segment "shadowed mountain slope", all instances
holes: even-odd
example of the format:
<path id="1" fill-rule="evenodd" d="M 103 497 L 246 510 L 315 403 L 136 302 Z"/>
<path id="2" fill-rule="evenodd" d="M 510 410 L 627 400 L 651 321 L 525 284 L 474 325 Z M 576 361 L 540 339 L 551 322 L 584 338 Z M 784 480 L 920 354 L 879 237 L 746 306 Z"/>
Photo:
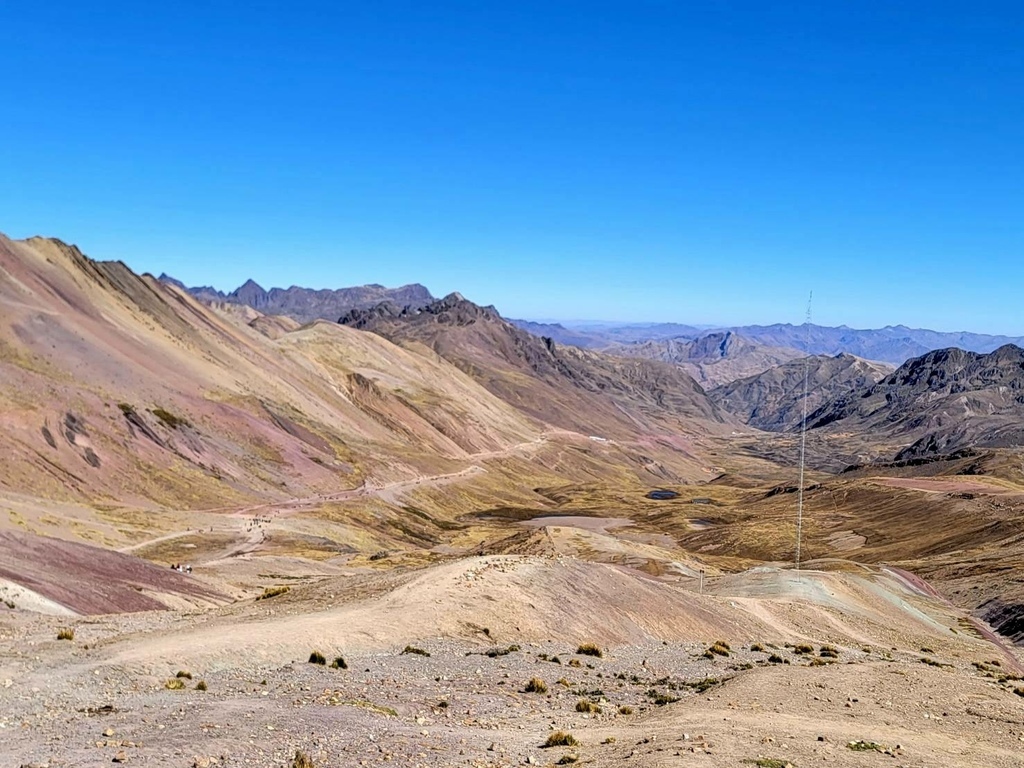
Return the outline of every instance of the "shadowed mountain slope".
<path id="1" fill-rule="evenodd" d="M 625 438 L 641 433 L 716 428 L 726 421 L 693 378 L 671 365 L 657 361 L 619 358 L 560 344 L 527 333 L 501 317 L 493 307 L 479 307 L 456 293 L 420 309 L 402 308 L 386 303 L 369 310 L 354 310 L 341 319 L 343 325 L 369 330 L 410 349 L 427 348 L 461 368 L 502 399 L 539 420 L 555 426 L 606 437 Z"/>
<path id="2" fill-rule="evenodd" d="M 813 411 L 826 401 L 875 384 L 893 370 L 890 366 L 860 359 L 852 355 L 842 354 L 834 356 L 815 356 L 809 359 L 798 359 L 773 367 L 758 374 L 739 379 L 712 389 L 709 394 L 722 410 L 735 415 L 748 425 L 767 431 L 785 431 L 799 426 L 801 422 L 805 371 L 807 375 L 808 413 Z"/>
<path id="3" fill-rule="evenodd" d="M 1024 349 L 1007 344 L 986 355 L 957 349 L 938 350 L 909 361 L 876 384 L 850 393 L 838 395 L 814 411 L 808 418 L 808 428 L 873 436 L 879 439 L 889 438 L 910 445 L 900 452 L 897 459 L 945 453 L 968 447 L 1007 447 L 1024 445 Z"/>

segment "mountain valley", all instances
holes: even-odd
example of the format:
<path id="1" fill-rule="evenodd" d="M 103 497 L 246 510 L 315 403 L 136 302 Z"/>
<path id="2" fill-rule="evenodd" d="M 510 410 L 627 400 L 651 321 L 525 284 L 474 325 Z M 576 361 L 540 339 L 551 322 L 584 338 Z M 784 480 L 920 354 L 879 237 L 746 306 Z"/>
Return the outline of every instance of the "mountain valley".
<path id="1" fill-rule="evenodd" d="M 18 735 L 0 750 L 11 765 L 90 765 L 116 761 L 158 766 L 295 765 L 298 751 L 318 765 L 812 765 L 1018 765 L 1024 737 L 1024 350 L 1010 345 L 982 352 L 902 346 L 913 358 L 887 362 L 896 347 L 863 346 L 867 359 L 833 347 L 803 357 L 794 335 L 662 329 L 664 336 L 608 339 L 591 327 L 561 340 L 550 325 L 539 335 L 456 293 L 437 300 L 421 287 L 344 289 L 311 295 L 248 284 L 229 295 L 135 273 L 121 262 L 98 262 L 60 240 L 0 238 L 0 578 L 0 732 Z M 799 488 L 801 437 L 806 437 L 806 487 Z"/>

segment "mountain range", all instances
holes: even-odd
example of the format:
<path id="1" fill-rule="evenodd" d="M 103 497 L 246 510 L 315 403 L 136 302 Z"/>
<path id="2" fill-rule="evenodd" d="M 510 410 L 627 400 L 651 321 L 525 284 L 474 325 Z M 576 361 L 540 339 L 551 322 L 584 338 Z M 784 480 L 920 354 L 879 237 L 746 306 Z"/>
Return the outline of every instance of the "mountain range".
<path id="1" fill-rule="evenodd" d="M 181 288 L 202 301 L 210 302 L 217 301 L 234 303 L 248 306 L 265 314 L 287 316 L 303 324 L 318 319 L 336 320 L 351 309 L 370 307 L 384 301 L 391 301 L 401 305 L 422 306 L 434 300 L 428 289 L 419 284 L 411 284 L 395 288 L 389 288 L 376 284 L 336 289 L 312 289 L 295 286 L 286 289 L 272 288 L 268 291 L 251 279 L 228 294 L 208 286 L 188 288 L 181 282 L 163 273 L 158 279 Z"/>
<path id="2" fill-rule="evenodd" d="M 773 365 L 805 354 L 833 356 L 846 353 L 865 359 L 897 365 L 936 349 L 954 347 L 977 352 L 989 352 L 1009 343 L 1024 347 L 1024 337 L 960 332 L 942 332 L 899 325 L 875 329 L 782 324 L 736 326 L 716 329 L 676 323 L 560 323 L 510 319 L 511 323 L 536 336 L 550 338 L 559 343 L 621 355 L 658 359 L 677 364 L 710 388 L 764 370 Z M 164 273 L 157 279 L 174 285 L 205 302 L 226 302 L 248 306 L 267 315 L 287 316 L 302 324 L 318 319 L 337 320 L 353 309 L 367 309 L 384 302 L 420 309 L 435 300 L 427 288 L 417 283 L 390 289 L 378 284 L 332 289 L 314 289 L 299 287 L 265 289 L 251 279 L 227 294 L 210 286 L 190 287 Z M 716 354 L 711 348 L 724 342 L 725 348 Z M 757 356 L 763 357 L 764 367 L 758 368 Z"/>
<path id="3" fill-rule="evenodd" d="M 620 348 L 622 344 L 671 339 L 678 341 L 692 340 L 709 335 L 730 332 L 747 340 L 773 348 L 793 350 L 802 354 L 824 355 L 851 354 L 861 358 L 898 365 L 909 359 L 936 349 L 955 347 L 978 352 L 990 352 L 1006 344 L 1024 345 L 1024 337 L 1016 337 L 965 332 L 941 332 L 898 325 L 875 329 L 853 329 L 845 326 L 831 327 L 811 324 L 795 325 L 785 324 L 736 326 L 718 329 L 702 329 L 678 324 L 564 324 L 552 323 L 538 324 L 527 321 L 512 320 L 521 327 L 559 341 L 597 349 Z"/>
<path id="4" fill-rule="evenodd" d="M 710 424 L 723 422 L 722 415 L 691 376 L 677 366 L 656 360 L 629 359 L 563 344 L 528 333 L 501 317 L 494 307 L 480 307 L 456 293 L 421 308 L 401 307 L 387 302 L 369 310 L 352 310 L 339 321 L 344 325 L 378 334 L 401 346 L 416 350 L 427 348 L 475 378 L 492 393 L 544 423 L 600 436 L 623 438 L 639 431 L 657 433 L 687 428 L 692 431 L 695 422 Z"/>

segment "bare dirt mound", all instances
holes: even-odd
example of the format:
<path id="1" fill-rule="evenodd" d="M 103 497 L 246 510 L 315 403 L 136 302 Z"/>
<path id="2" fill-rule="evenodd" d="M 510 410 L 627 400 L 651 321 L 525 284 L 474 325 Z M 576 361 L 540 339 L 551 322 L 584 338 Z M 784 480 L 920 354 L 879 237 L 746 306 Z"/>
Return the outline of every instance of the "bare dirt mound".
<path id="1" fill-rule="evenodd" d="M 171 607 L 218 604 L 227 601 L 227 597 L 189 576 L 156 566 L 135 557 L 90 546 L 26 533 L 6 531 L 0 533 L 0 577 L 80 614 L 99 614 L 161 610 Z"/>

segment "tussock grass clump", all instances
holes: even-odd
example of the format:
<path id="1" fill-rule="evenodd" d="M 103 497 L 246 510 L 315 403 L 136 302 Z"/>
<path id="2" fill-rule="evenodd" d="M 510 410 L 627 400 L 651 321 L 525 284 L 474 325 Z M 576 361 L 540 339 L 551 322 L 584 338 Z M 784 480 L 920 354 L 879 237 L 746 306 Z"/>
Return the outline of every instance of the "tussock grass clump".
<path id="1" fill-rule="evenodd" d="M 568 666 L 576 668 L 579 668 L 583 666 L 579 659 L 573 658 L 568 661 Z"/>
<path id="2" fill-rule="evenodd" d="M 545 681 L 536 677 L 532 677 L 527 683 L 524 689 L 524 692 L 529 693 L 533 693 L 544 694 L 548 692 L 548 687 Z"/>
<path id="3" fill-rule="evenodd" d="M 754 765 L 758 768 L 793 768 L 793 764 L 787 760 L 772 758 L 759 758 L 755 759 L 749 759 L 742 762 Z"/>
<path id="4" fill-rule="evenodd" d="M 335 669 L 339 669 L 344 670 L 349 668 L 345 660 L 342 656 L 337 656 L 331 664 L 331 668 Z"/>
<path id="5" fill-rule="evenodd" d="M 426 657 L 430 657 L 430 653 L 420 648 L 409 645 L 407 645 L 400 654 L 405 655 L 417 655 Z"/>
<path id="6" fill-rule="evenodd" d="M 59 628 L 57 634 L 57 639 L 70 641 L 74 640 L 75 632 L 73 628 Z"/>
<path id="7" fill-rule="evenodd" d="M 948 663 L 941 662 L 927 657 L 921 657 L 920 662 L 930 666 L 937 667 L 952 667 L 952 664 Z"/>
<path id="8" fill-rule="evenodd" d="M 788 660 L 777 654 L 772 654 L 768 657 L 767 661 L 772 664 L 789 664 Z"/>
<path id="9" fill-rule="evenodd" d="M 806 644 L 798 644 L 793 647 L 793 652 L 800 655 L 805 655 L 812 654 L 814 650 L 813 646 Z"/>
<path id="10" fill-rule="evenodd" d="M 195 688 L 198 691 L 205 692 L 209 689 L 205 680 L 200 680 L 196 683 Z"/>
<path id="11" fill-rule="evenodd" d="M 838 658 L 840 653 L 836 647 L 829 645 L 822 645 L 819 651 L 819 656 L 822 658 Z"/>
<path id="12" fill-rule="evenodd" d="M 311 757 L 301 750 L 297 750 L 291 764 L 291 768 L 314 768 L 314 763 Z"/>
<path id="13" fill-rule="evenodd" d="M 168 679 L 165 683 L 164 687 L 169 690 L 182 690 L 186 688 L 184 681 L 181 679 L 176 677 Z"/>
<path id="14" fill-rule="evenodd" d="M 571 734 L 559 730 L 551 733 L 546 740 L 541 746 L 541 748 L 549 748 L 562 746 L 566 747 L 579 746 L 579 741 Z"/>
<path id="15" fill-rule="evenodd" d="M 716 641 L 706 650 L 702 656 L 705 658 L 712 658 L 716 655 L 724 657 L 730 657 L 731 648 L 728 644 L 721 641 Z"/>
<path id="16" fill-rule="evenodd" d="M 279 596 L 288 593 L 291 587 L 286 585 L 284 586 L 268 587 L 264 589 L 263 593 L 256 598 L 256 600 L 264 600 Z"/>
<path id="17" fill-rule="evenodd" d="M 585 655 L 599 658 L 603 658 L 603 652 L 600 647 L 592 643 L 585 643 L 578 646 L 576 653 L 580 655 Z"/>
<path id="18" fill-rule="evenodd" d="M 176 678 L 181 678 L 191 680 L 193 676 L 189 671 L 179 670 L 176 674 Z"/>
<path id="19" fill-rule="evenodd" d="M 1024 697 L 1024 687 L 1018 687 L 1014 689 L 1014 693 L 1018 696 Z"/>
<path id="20" fill-rule="evenodd" d="M 601 714 L 602 710 L 601 706 L 587 699 L 580 699 L 575 706 L 575 710 L 580 713 Z"/>
<path id="21" fill-rule="evenodd" d="M 632 707 L 628 705 L 623 705 L 618 708 L 619 715 L 631 715 L 635 712 Z"/>
<path id="22" fill-rule="evenodd" d="M 755 643 L 750 646 L 749 650 L 753 652 L 765 652 L 765 647 L 759 643 Z"/>
<path id="23" fill-rule="evenodd" d="M 933 654 L 935 653 L 934 649 L 931 648 L 926 646 L 922 646 L 920 649 L 921 654 L 922 653 L 929 654 Z"/>
<path id="24" fill-rule="evenodd" d="M 326 658 L 319 650 L 313 650 L 308 659 L 308 663 L 322 665 L 326 665 Z"/>
<path id="25" fill-rule="evenodd" d="M 556 762 L 556 765 L 564 765 L 576 763 L 579 759 L 577 755 L 571 754 L 566 754 Z"/>

